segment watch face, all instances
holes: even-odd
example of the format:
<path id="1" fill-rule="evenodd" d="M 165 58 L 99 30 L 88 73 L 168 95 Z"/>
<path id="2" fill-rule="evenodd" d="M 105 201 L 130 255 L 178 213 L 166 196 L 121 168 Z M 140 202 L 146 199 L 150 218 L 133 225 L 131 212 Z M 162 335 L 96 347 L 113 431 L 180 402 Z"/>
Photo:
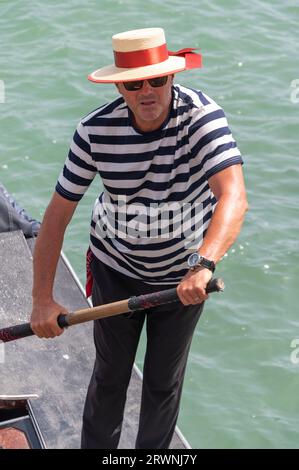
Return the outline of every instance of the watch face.
<path id="1" fill-rule="evenodd" d="M 194 253 L 190 255 L 188 259 L 188 263 L 189 267 L 193 267 L 197 265 L 199 260 L 200 260 L 201 257 L 200 256 L 198 253 Z"/>

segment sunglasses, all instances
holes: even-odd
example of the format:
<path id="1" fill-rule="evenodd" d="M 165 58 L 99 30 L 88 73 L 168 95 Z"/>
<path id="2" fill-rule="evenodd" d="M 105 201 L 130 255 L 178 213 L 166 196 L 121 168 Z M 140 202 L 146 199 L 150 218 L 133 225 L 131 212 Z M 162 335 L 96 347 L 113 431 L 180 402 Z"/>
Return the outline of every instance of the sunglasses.
<path id="1" fill-rule="evenodd" d="M 123 83 L 124 86 L 127 91 L 136 91 L 141 89 L 145 80 L 140 80 L 136 81 L 132 81 L 124 82 Z M 163 77 L 159 77 L 148 79 L 147 80 L 148 82 L 153 88 L 160 87 L 164 86 L 167 82 L 168 78 L 168 76 L 161 76 Z"/>

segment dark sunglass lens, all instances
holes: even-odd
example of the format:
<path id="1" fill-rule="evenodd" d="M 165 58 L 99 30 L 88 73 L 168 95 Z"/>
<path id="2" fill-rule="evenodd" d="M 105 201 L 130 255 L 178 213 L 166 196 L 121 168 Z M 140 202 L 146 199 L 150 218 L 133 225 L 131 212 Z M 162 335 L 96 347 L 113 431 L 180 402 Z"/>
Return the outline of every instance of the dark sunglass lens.
<path id="1" fill-rule="evenodd" d="M 169 76 L 161 76 L 163 77 L 158 77 L 151 79 L 148 80 L 151 86 L 154 87 L 160 87 L 165 85 L 167 81 L 168 77 Z"/>
<path id="2" fill-rule="evenodd" d="M 144 81 L 140 80 L 138 81 L 124 82 L 123 84 L 127 91 L 134 91 L 138 90 L 142 88 L 143 82 Z"/>
<path id="3" fill-rule="evenodd" d="M 135 81 L 123 82 L 124 86 L 127 91 L 136 91 L 141 89 L 143 85 L 144 80 L 137 80 L 139 81 Z M 168 79 L 168 76 L 161 76 L 163 77 L 158 77 L 150 79 L 148 79 L 149 84 L 153 87 L 160 87 L 165 85 Z"/>

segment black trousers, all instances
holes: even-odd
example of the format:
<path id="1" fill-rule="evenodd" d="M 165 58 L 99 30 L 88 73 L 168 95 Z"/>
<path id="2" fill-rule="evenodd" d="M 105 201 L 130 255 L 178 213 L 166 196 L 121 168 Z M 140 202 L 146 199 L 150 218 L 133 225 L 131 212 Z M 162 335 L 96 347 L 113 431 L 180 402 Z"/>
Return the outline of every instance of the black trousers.
<path id="1" fill-rule="evenodd" d="M 147 345 L 144 363 L 142 396 L 139 426 L 136 444 L 136 449 L 167 449 L 171 442 L 179 412 L 179 407 L 187 359 L 194 330 L 203 308 L 203 304 L 186 306 L 179 302 L 175 303 L 127 314 L 102 319 L 94 322 L 94 338 L 96 349 L 96 358 L 93 372 L 88 390 L 84 409 L 81 448 L 116 449 L 120 438 L 127 389 L 143 324 L 146 320 Z M 91 265 L 94 278 L 92 297 L 94 306 L 125 299 L 133 295 L 137 295 L 169 288 L 174 286 L 152 286 L 125 276 L 110 268 L 94 258 Z"/>

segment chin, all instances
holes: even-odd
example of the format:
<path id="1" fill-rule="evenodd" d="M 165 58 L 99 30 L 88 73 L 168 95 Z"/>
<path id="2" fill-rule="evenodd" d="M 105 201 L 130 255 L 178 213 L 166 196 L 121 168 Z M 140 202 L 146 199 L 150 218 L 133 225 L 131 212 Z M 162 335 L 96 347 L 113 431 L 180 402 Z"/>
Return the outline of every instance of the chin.
<path id="1" fill-rule="evenodd" d="M 142 121 L 148 122 L 155 121 L 157 120 L 159 116 L 153 115 L 145 115 L 147 116 L 142 116 Z"/>
<path id="2" fill-rule="evenodd" d="M 146 112 L 140 113 L 140 118 L 145 121 L 153 121 L 158 119 L 161 117 L 161 113 L 157 111 L 149 110 Z"/>

